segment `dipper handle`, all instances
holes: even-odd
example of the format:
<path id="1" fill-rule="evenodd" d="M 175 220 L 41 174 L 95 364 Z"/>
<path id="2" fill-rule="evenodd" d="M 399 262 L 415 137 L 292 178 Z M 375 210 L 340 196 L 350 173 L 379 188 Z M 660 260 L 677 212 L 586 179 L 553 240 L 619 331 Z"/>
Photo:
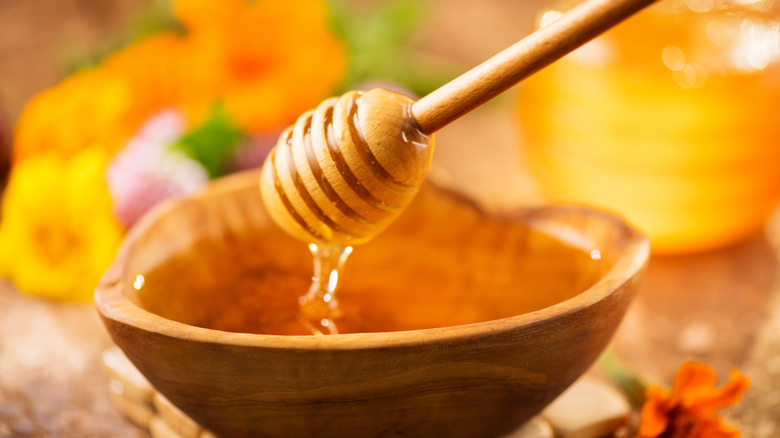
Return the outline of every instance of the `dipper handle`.
<path id="1" fill-rule="evenodd" d="M 477 66 L 417 101 L 411 106 L 411 113 L 422 133 L 431 134 L 513 86 L 525 78 L 548 65 L 657 0 L 589 0 L 580 4 L 553 22 L 543 27 Z"/>

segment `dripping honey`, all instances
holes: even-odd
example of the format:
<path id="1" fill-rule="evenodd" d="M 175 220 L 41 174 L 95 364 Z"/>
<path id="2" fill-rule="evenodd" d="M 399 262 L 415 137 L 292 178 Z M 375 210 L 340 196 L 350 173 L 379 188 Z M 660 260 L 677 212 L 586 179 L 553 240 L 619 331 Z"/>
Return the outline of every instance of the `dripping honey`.
<path id="1" fill-rule="evenodd" d="M 429 190 L 423 190 L 410 208 L 390 229 L 352 254 L 339 279 L 338 292 L 338 311 L 334 320 L 340 333 L 399 331 L 459 325 L 497 319 L 532 312 L 568 299 L 590 287 L 611 267 L 609 254 L 600 254 L 597 248 L 571 244 L 521 221 L 489 221 L 473 209 Z M 299 299 L 310 287 L 312 274 L 311 257 L 306 245 L 284 234 L 280 229 L 266 225 L 257 229 L 199 241 L 145 272 L 140 272 L 127 279 L 128 287 L 137 291 L 136 299 L 144 308 L 163 317 L 192 325 L 225 331 L 282 335 L 308 335 L 313 332 L 300 322 Z"/>
<path id="2" fill-rule="evenodd" d="M 298 299 L 299 307 L 297 319 L 313 334 L 339 334 L 338 328 L 335 321 L 340 316 L 340 310 L 336 296 L 336 292 L 341 271 L 346 260 L 352 251 L 352 247 L 330 246 L 325 246 L 312 243 L 309 247 L 313 257 L 313 270 L 312 283 L 307 293 Z"/>

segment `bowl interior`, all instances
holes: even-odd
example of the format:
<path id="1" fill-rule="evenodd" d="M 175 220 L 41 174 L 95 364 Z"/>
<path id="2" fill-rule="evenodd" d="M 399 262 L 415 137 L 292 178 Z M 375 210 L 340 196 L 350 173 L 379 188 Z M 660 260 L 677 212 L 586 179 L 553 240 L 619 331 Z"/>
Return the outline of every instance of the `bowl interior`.
<path id="1" fill-rule="evenodd" d="M 417 198 L 392 226 L 372 242 L 355 248 L 340 276 L 337 297 L 342 314 L 336 321 L 342 333 L 403 331 L 469 324 L 527 314 L 570 300 L 602 281 L 637 243 L 639 237 L 618 220 L 598 212 L 572 207 L 552 207 L 498 216 L 487 215 L 468 200 L 426 182 Z M 209 189 L 209 197 L 181 200 L 173 208 L 138 227 L 145 231 L 134 236 L 133 249 L 124 262 L 119 284 L 126 297 L 143 309 L 168 320 L 199 327 L 233 332 L 296 335 L 309 334 L 297 320 L 298 298 L 305 293 L 312 279 L 312 258 L 305 244 L 286 235 L 271 221 L 262 206 L 254 175 L 245 175 Z"/>

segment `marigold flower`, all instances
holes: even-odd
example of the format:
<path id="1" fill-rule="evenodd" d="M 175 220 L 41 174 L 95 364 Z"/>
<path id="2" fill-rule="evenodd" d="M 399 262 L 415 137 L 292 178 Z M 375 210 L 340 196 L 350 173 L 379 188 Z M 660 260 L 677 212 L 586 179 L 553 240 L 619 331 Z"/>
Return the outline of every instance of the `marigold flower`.
<path id="1" fill-rule="evenodd" d="M 217 2 L 206 0 L 179 0 L 174 3 L 174 12 L 188 31 L 188 36 L 201 56 L 202 70 L 213 74 L 213 80 L 228 112 L 242 128 L 255 133 L 278 129 L 293 122 L 301 113 L 313 107 L 330 94 L 343 78 L 346 70 L 346 56 L 342 43 L 328 27 L 328 13 L 325 3 L 319 0 L 296 0 L 292 2 L 228 0 Z"/>
<path id="2" fill-rule="evenodd" d="M 741 435 L 738 429 L 722 420 L 717 414 L 717 412 L 737 402 L 750 385 L 750 380 L 735 369 L 731 372 L 729 381 L 720 388 L 716 388 L 717 376 L 714 370 L 706 364 L 691 361 L 682 365 L 676 375 L 673 388 L 669 391 L 657 386 L 650 386 L 646 391 L 647 400 L 642 409 L 638 438 L 737 438 Z"/>
<path id="3" fill-rule="evenodd" d="M 222 101 L 228 112 L 242 128 L 255 133 L 277 130 L 294 121 L 299 114 L 314 106 L 327 96 L 344 77 L 346 63 L 343 43 L 329 30 L 326 6 L 321 0 L 297 0 L 292 4 L 288 2 L 229 0 L 217 2 L 198 0 L 183 0 L 175 3 L 175 11 L 188 31 L 185 35 L 175 32 L 162 32 L 134 43 L 108 57 L 97 67 L 81 71 L 32 99 L 25 108 L 18 122 L 13 152 L 15 161 L 40 152 L 57 151 L 67 157 L 88 147 L 99 146 L 116 153 L 149 117 L 166 109 L 174 109 L 185 115 L 189 126 L 196 126 L 204 120 L 216 101 Z"/>
<path id="4" fill-rule="evenodd" d="M 216 94 L 217 88 L 211 67 L 190 40 L 175 32 L 163 32 L 138 41 L 116 52 L 104 60 L 100 68 L 107 73 L 124 79 L 133 93 L 134 100 L 131 113 L 127 116 L 129 124 L 134 127 L 139 127 L 151 116 L 165 110 L 172 109 L 184 115 L 188 126 L 200 123 L 217 98 Z"/>
<path id="5" fill-rule="evenodd" d="M 87 69 L 74 74 L 56 86 L 44 91 L 33 98 L 25 107 L 17 122 L 13 148 L 13 158 L 15 162 L 40 152 L 56 152 L 68 158 L 84 149 L 95 146 L 103 147 L 110 151 L 116 151 L 138 127 L 129 125 L 129 116 L 135 98 L 126 81 L 121 78 L 98 69 Z"/>
<path id="6" fill-rule="evenodd" d="M 37 154 L 14 165 L 2 203 L 2 220 L 0 224 L 0 274 L 11 279 L 21 291 L 50 298 L 86 301 L 90 299 L 100 277 L 112 260 L 122 237 L 123 230 L 113 216 L 105 178 L 108 155 L 103 148 L 88 148 L 67 159 L 54 152 Z"/>

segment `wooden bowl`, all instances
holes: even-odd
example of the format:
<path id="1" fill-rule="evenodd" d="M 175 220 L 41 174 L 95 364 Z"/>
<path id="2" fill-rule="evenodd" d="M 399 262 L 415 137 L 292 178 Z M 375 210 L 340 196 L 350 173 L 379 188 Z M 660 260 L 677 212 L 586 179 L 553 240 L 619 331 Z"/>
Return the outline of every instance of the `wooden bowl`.
<path id="1" fill-rule="evenodd" d="M 537 310 L 492 320 L 423 329 L 316 336 L 285 336 L 230 332 L 189 325 L 148 311 L 142 305 L 133 283 L 137 276 L 205 238 L 231 239 L 251 229 L 279 248 L 288 247 L 306 255 L 305 245 L 284 236 L 268 217 L 261 203 L 256 172 L 219 180 L 200 195 L 167 204 L 143 219 L 130 233 L 96 292 L 95 299 L 101 318 L 114 341 L 162 394 L 203 426 L 223 437 L 261 436 L 266 437 L 496 437 L 509 432 L 540 411 L 591 365 L 613 334 L 633 296 L 650 251 L 646 238 L 612 215 L 577 207 L 549 207 L 499 218 L 484 215 L 468 201 L 426 184 L 407 212 L 378 239 L 356 249 L 348 264 L 357 272 L 377 262 L 385 263 L 373 271 L 389 294 L 401 285 L 420 282 L 428 289 L 426 269 L 459 279 L 441 286 L 460 284 L 471 296 L 492 299 L 524 300 L 537 301 Z M 498 261 L 523 273 L 553 268 L 558 263 L 542 233 L 583 249 L 583 259 L 601 259 L 596 278 L 583 283 L 577 263 L 568 271 L 543 271 L 571 298 L 559 299 L 541 286 L 540 293 L 505 294 L 512 283 L 493 271 Z M 468 310 L 470 300 L 430 292 L 432 296 L 443 298 L 451 309 Z M 424 324 L 426 312 L 410 308 L 408 319 Z M 499 258 L 490 263 L 482 262 L 487 253 Z M 502 296 L 490 293 L 502 281 Z M 348 269 L 344 276 L 346 289 L 350 290 Z M 304 256 L 302 271 L 311 270 Z M 214 293 L 231 296 L 226 290 Z"/>

